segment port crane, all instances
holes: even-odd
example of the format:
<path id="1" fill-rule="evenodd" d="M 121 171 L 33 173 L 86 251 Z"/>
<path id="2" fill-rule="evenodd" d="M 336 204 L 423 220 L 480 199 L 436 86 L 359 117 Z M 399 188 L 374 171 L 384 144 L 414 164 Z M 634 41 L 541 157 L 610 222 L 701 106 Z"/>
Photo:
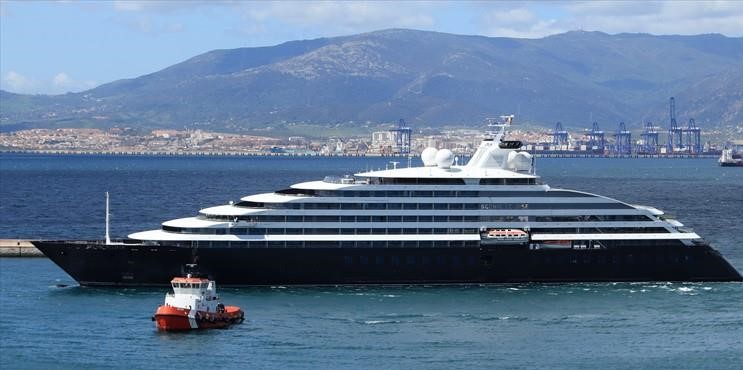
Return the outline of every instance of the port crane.
<path id="1" fill-rule="evenodd" d="M 410 154 L 411 146 L 412 129 L 409 127 L 407 127 L 405 120 L 401 118 L 398 122 L 397 128 L 390 130 L 393 134 L 395 138 L 396 149 L 399 154 Z"/>
<path id="2" fill-rule="evenodd" d="M 631 132 L 627 130 L 624 122 L 620 122 L 617 130 L 614 135 L 615 139 L 615 154 L 620 155 L 631 155 L 632 146 L 631 145 Z"/>

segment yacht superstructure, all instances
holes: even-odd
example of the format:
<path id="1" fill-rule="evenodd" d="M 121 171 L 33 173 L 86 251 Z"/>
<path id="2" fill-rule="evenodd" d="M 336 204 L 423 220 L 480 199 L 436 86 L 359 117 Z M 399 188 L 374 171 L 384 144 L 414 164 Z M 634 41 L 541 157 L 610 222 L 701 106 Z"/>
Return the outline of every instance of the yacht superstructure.
<path id="1" fill-rule="evenodd" d="M 742 280 L 738 272 L 695 233 L 653 207 L 632 205 L 599 195 L 547 186 L 535 173 L 534 158 L 522 149 L 521 142 L 505 140 L 505 131 L 512 117 L 504 117 L 504 122 L 494 126 L 498 131 L 488 134 L 467 164 L 457 166 L 451 150 L 428 148 L 422 154 L 423 166 L 364 172 L 350 176 L 300 183 L 275 192 L 247 196 L 234 203 L 202 209 L 197 216 L 164 222 L 160 229 L 129 234 L 130 241 L 116 246 L 92 242 L 36 242 L 36 246 L 82 284 L 119 285 L 165 284 L 188 263 L 196 263 L 225 285 L 308 284 L 469 283 L 533 281 Z"/>

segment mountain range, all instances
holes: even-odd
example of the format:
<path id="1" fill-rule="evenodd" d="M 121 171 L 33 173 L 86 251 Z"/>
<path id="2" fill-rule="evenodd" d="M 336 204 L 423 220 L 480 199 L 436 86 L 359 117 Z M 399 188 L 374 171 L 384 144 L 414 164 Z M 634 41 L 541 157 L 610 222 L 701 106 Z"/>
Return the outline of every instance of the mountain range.
<path id="1" fill-rule="evenodd" d="M 660 36 L 645 34 L 608 34 L 600 32 L 573 31 L 537 39 L 471 36 L 402 29 L 392 29 L 347 36 L 288 42 L 274 46 L 210 51 L 159 71 L 131 79 L 118 80 L 83 92 L 58 95 L 23 95 L 0 90 L 0 128 L 5 131 L 37 127 L 98 127 L 125 126 L 145 129 L 186 127 L 239 132 L 286 124 L 321 125 L 355 125 L 394 122 L 403 117 L 414 127 L 479 126 L 484 118 L 515 112 L 519 121 L 550 127 L 560 120 L 567 128 L 587 128 L 595 120 L 609 132 L 621 121 L 637 130 L 645 120 L 667 128 L 669 96 L 676 96 L 678 120 L 683 126 L 692 116 L 701 128 L 729 133 L 743 131 L 743 39 L 714 34 L 690 36 Z"/>

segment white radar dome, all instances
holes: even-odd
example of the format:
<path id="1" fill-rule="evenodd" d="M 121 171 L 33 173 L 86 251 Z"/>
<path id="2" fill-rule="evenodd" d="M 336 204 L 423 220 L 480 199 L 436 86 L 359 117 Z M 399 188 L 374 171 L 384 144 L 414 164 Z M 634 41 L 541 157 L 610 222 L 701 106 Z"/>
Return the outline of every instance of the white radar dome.
<path id="1" fill-rule="evenodd" d="M 429 148 L 424 149 L 421 154 L 421 158 L 424 165 L 425 166 L 436 166 L 436 161 L 437 149 L 432 147 L 427 147 Z"/>
<path id="2" fill-rule="evenodd" d="M 435 161 L 437 166 L 441 168 L 447 169 L 451 167 L 454 162 L 454 155 L 450 150 L 446 149 L 442 149 L 437 152 L 435 156 Z"/>
<path id="3" fill-rule="evenodd" d="M 527 172 L 531 171 L 532 163 L 532 155 L 526 152 L 509 152 L 507 163 L 509 168 L 518 172 Z"/>

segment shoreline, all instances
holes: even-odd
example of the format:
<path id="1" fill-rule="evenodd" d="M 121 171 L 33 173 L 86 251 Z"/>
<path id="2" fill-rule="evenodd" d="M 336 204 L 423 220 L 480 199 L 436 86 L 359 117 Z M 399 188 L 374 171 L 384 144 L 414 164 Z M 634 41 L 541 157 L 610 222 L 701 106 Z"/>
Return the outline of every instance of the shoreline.
<path id="1" fill-rule="evenodd" d="M 301 153 L 242 152 L 180 152 L 158 151 L 102 151 L 80 150 L 33 150 L 29 149 L 19 150 L 1 149 L 0 154 L 28 154 L 51 155 L 108 156 L 133 156 L 156 157 L 326 157 L 339 157 L 406 158 L 410 155 L 398 154 L 381 154 L 373 153 L 339 154 Z M 719 158 L 717 154 L 642 154 L 621 155 L 609 154 L 579 153 L 547 153 L 531 153 L 537 158 L 574 158 L 645 159 L 655 158 L 668 159 L 708 159 Z M 413 157 L 419 157 L 414 153 Z"/>

